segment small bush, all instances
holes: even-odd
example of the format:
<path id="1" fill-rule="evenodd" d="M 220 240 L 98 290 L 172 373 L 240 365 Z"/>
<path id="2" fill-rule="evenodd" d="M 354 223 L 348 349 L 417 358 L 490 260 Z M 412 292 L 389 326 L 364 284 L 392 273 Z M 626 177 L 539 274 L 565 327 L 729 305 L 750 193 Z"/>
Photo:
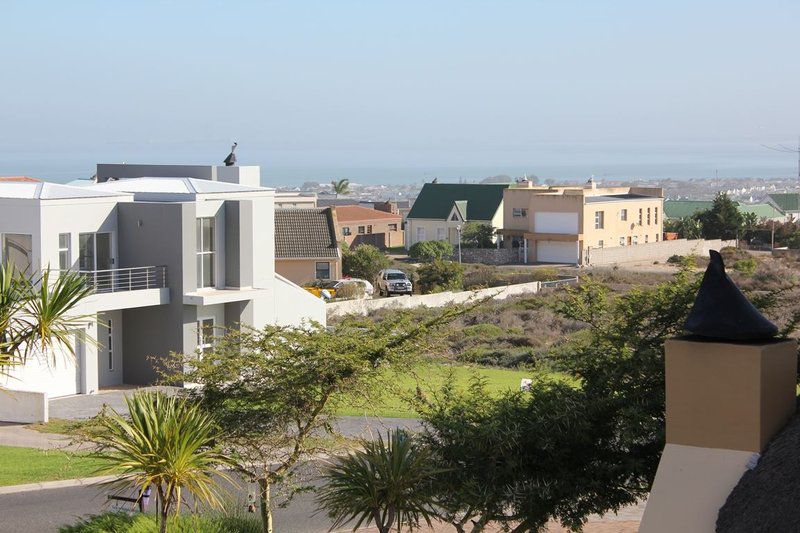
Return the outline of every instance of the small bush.
<path id="1" fill-rule="evenodd" d="M 749 258 L 745 259 L 740 259 L 735 261 L 733 265 L 733 269 L 738 272 L 742 273 L 743 275 L 750 276 L 754 274 L 756 270 L 757 266 L 757 261 L 753 258 Z"/>
<path id="2" fill-rule="evenodd" d="M 418 283 L 420 288 L 423 293 L 428 293 L 441 292 L 450 290 L 455 291 L 463 289 L 464 268 L 461 264 L 454 262 L 437 259 L 420 267 L 417 272 L 419 279 Z"/>
<path id="3" fill-rule="evenodd" d="M 464 327 L 461 329 L 461 333 L 465 336 L 473 336 L 485 338 L 498 337 L 504 333 L 503 329 L 496 325 L 487 323 L 483 323 Z"/>
<path id="4" fill-rule="evenodd" d="M 682 264 L 684 260 L 684 256 L 675 254 L 671 256 L 665 261 L 669 264 L 678 264 L 678 265 Z"/>
<path id="5" fill-rule="evenodd" d="M 379 271 L 388 267 L 391 263 L 390 259 L 376 247 L 371 245 L 361 245 L 343 253 L 343 271 L 346 275 L 371 281 L 375 280 Z"/>
<path id="6" fill-rule="evenodd" d="M 259 533 L 263 530 L 259 518 L 248 516 L 230 516 L 219 513 L 210 513 L 206 515 L 197 515 L 187 514 L 176 516 L 171 516 L 168 523 L 170 533 Z M 97 515 L 93 515 L 82 519 L 74 525 L 63 526 L 58 530 L 61 533 L 157 533 L 159 529 L 156 517 L 149 514 L 139 514 L 129 515 L 124 512 L 110 512 Z"/>
<path id="7" fill-rule="evenodd" d="M 345 283 L 336 290 L 335 299 L 359 299 L 365 297 L 365 287 L 360 283 Z"/>
<path id="8" fill-rule="evenodd" d="M 409 248 L 409 256 L 414 260 L 426 262 L 437 260 L 447 259 L 453 256 L 454 248 L 448 241 L 422 241 L 416 243 Z"/>

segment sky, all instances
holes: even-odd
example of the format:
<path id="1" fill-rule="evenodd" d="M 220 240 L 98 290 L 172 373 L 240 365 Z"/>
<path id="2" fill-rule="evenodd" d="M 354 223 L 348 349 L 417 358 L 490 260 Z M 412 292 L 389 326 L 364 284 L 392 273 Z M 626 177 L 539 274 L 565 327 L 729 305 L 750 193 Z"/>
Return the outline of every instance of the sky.
<path id="1" fill-rule="evenodd" d="M 719 167 L 732 172 L 796 173 L 793 156 L 767 151 L 761 144 L 796 143 L 800 133 L 799 2 L 770 0 L 742 2 L 676 1 L 396 1 L 160 2 L 0 1 L 0 174 L 43 172 L 58 180 L 82 176 L 97 162 L 219 163 L 235 139 L 240 163 L 260 164 L 277 177 L 300 179 L 361 169 L 364 176 L 413 168 L 417 178 L 445 168 L 458 173 L 570 168 L 569 173 L 596 172 L 706 172 Z"/>

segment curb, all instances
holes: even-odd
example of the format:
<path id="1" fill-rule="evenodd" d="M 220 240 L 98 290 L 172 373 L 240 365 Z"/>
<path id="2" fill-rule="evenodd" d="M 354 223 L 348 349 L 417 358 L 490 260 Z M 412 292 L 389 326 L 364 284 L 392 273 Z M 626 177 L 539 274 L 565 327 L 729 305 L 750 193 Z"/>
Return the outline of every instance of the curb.
<path id="1" fill-rule="evenodd" d="M 53 481 L 25 484 L 0 487 L 0 495 L 12 494 L 29 492 L 52 489 L 65 488 L 81 486 L 87 486 L 99 484 L 116 479 L 119 476 L 110 475 L 93 477 Z"/>

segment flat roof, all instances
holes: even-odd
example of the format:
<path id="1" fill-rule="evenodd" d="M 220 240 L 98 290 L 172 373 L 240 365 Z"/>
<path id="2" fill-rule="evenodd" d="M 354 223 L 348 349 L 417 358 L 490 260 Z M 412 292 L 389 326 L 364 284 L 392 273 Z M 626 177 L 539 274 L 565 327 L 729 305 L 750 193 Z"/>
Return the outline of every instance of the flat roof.
<path id="1" fill-rule="evenodd" d="M 48 200 L 94 198 L 128 196 L 125 192 L 94 190 L 87 187 L 77 187 L 66 185 L 44 182 L 10 181 L 0 182 L 0 198 L 19 199 Z"/>

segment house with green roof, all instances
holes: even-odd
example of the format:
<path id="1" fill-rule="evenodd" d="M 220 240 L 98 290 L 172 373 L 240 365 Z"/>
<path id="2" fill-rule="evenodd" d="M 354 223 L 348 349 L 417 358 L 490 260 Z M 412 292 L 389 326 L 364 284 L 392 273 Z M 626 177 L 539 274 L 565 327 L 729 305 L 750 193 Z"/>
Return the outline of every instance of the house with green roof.
<path id="1" fill-rule="evenodd" d="M 740 212 L 744 214 L 751 213 L 755 214 L 758 220 L 769 220 L 781 221 L 786 220 L 786 213 L 781 209 L 770 203 L 760 203 L 748 204 L 738 203 L 737 206 Z"/>
<path id="2" fill-rule="evenodd" d="M 418 242 L 433 240 L 445 240 L 456 246 L 459 239 L 459 228 L 468 222 L 485 223 L 499 229 L 503 227 L 503 193 L 509 184 L 463 184 L 425 183 L 406 218 L 405 244 L 407 248 Z"/>
<path id="3" fill-rule="evenodd" d="M 766 198 L 767 202 L 779 209 L 788 216 L 794 219 L 800 218 L 800 194 L 796 193 L 771 193 Z"/>
<path id="4" fill-rule="evenodd" d="M 713 206 L 713 201 L 709 200 L 665 200 L 664 205 L 664 212 L 666 219 L 680 219 L 693 216 L 701 212 L 711 209 Z M 778 221 L 785 220 L 786 216 L 785 212 L 771 203 L 761 203 L 747 204 L 736 202 L 737 207 L 742 214 L 753 213 L 757 216 L 758 220 L 774 220 Z"/>

